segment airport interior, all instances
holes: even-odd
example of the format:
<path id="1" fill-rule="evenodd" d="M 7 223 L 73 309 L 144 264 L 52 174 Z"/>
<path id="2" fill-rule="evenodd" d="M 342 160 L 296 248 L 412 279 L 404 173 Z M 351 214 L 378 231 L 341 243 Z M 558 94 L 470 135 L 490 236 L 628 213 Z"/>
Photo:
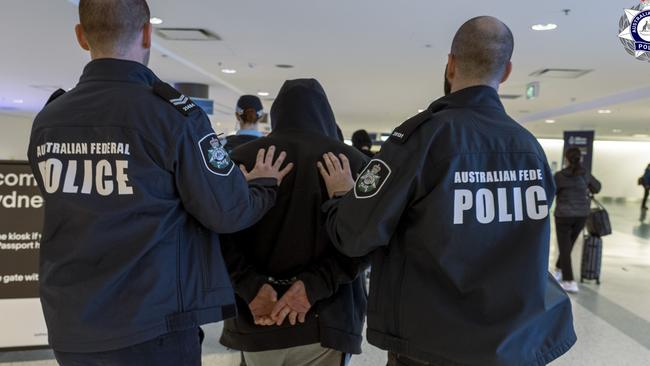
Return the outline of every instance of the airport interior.
<path id="1" fill-rule="evenodd" d="M 577 343 L 549 365 L 559 366 L 650 366 L 650 218 L 642 200 L 650 188 L 650 14 L 650 2 L 635 0 L 553 0 L 530 2 L 510 0 L 464 2 L 420 0 L 333 0 L 329 1 L 193 0 L 176 1 L 148 0 L 152 33 L 149 69 L 205 111 L 217 136 L 238 134 L 238 99 L 243 95 L 257 96 L 264 107 L 259 119 L 260 136 L 272 133 L 271 109 L 286 79 L 316 78 L 325 91 L 345 143 L 351 145 L 354 131 L 367 130 L 377 159 L 382 157 L 382 145 L 395 144 L 394 129 L 427 109 L 431 103 L 444 96 L 445 69 L 456 30 L 469 19 L 485 15 L 496 17 L 511 29 L 514 39 L 511 76 L 499 87 L 498 94 L 507 114 L 532 135 L 542 147 L 553 175 L 565 169 L 567 147 L 578 148 L 590 174 L 602 184 L 591 207 L 607 211 L 612 234 L 600 236 L 602 254 L 598 275 L 582 279 L 588 248 L 583 244 L 593 236 L 589 228 L 580 231 L 571 255 L 577 288 L 564 287 L 570 300 Z M 44 206 L 37 187 L 24 187 L 20 173 L 29 172 L 28 149 L 34 120 L 54 92 L 74 90 L 90 55 L 76 42 L 75 27 L 79 22 L 79 0 L 5 0 L 0 15 L 0 37 L 4 50 L 0 59 L 0 163 L 0 195 L 4 198 L 0 221 L 0 244 L 21 242 L 22 247 L 2 246 L 0 252 L 0 366 L 49 366 L 58 364 L 48 342 L 48 333 L 38 292 L 38 251 L 43 213 L 15 209 Z M 223 321 L 203 326 L 202 365 L 240 366 L 243 354 L 220 343 Z M 367 342 L 365 332 L 360 354 L 351 355 L 348 366 L 384 366 L 387 361 L 387 351 Z M 559 254 L 553 207 L 549 211 L 548 271 L 553 274 Z M 443 363 L 449 365 L 537 365 L 542 363 Z M 34 197 L 24 200 L 10 195 L 16 192 Z M 508 280 L 501 283 L 506 290 L 512 283 Z"/>

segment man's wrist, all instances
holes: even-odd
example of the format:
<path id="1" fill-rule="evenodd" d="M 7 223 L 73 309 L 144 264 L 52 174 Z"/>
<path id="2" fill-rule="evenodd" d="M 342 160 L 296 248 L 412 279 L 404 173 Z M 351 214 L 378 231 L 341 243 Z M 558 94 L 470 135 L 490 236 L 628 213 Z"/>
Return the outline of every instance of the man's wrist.
<path id="1" fill-rule="evenodd" d="M 348 191 L 337 191 L 333 192 L 331 199 L 332 198 L 340 198 L 348 194 L 351 190 L 346 190 Z"/>

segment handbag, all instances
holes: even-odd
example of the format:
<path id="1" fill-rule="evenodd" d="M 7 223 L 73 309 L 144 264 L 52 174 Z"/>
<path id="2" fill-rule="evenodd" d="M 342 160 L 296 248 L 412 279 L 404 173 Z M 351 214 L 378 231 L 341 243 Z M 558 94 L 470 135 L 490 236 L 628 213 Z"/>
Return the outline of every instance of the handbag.
<path id="1" fill-rule="evenodd" d="M 592 208 L 587 219 L 586 227 L 589 234 L 596 237 L 601 237 L 606 236 L 612 234 L 611 224 L 608 213 L 604 206 L 592 195 L 590 197 L 591 201 L 595 203 L 596 207 Z"/>

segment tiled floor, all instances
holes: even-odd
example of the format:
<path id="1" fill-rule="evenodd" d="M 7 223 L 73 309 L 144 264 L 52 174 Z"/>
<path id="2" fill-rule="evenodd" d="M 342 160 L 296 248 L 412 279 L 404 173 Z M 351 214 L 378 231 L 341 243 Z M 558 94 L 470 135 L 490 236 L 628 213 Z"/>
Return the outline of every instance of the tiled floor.
<path id="1" fill-rule="evenodd" d="M 615 233 L 604 239 L 604 255 L 602 284 L 598 286 L 594 284 L 583 284 L 580 294 L 573 296 L 575 323 L 579 339 L 577 345 L 566 355 L 552 364 L 554 366 L 650 366 L 650 221 L 645 217 L 640 217 L 637 205 L 608 204 Z M 207 337 L 204 346 L 204 365 L 227 366 L 237 366 L 239 357 L 237 353 L 226 350 L 217 343 L 217 338 L 220 332 L 220 325 L 212 325 L 206 328 Z M 27 366 L 46 366 L 55 365 L 50 351 L 30 351 L 28 352 L 0 352 L 0 365 Z M 364 343 L 364 354 L 353 358 L 351 366 L 381 366 L 385 364 L 385 352 Z M 575 250 L 574 264 L 579 269 L 581 246 L 579 243 Z M 553 238 L 551 258 L 555 258 L 555 243 Z"/>

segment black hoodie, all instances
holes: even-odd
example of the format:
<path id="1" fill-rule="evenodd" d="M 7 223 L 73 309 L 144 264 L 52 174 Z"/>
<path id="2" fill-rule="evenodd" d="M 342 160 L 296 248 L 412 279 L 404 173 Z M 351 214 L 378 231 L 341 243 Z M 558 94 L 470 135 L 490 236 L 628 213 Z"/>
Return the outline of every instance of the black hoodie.
<path id="1" fill-rule="evenodd" d="M 352 171 L 359 171 L 367 161 L 362 154 L 338 140 L 335 118 L 324 91 L 315 79 L 299 79 L 285 82 L 271 109 L 273 132 L 267 137 L 256 140 L 234 150 L 232 158 L 235 162 L 244 164 L 249 170 L 253 167 L 258 150 L 275 144 L 277 151 L 287 151 L 287 161 L 295 164 L 293 171 L 284 179 L 279 189 L 277 203 L 258 224 L 242 232 L 225 237 L 222 247 L 237 296 L 238 318 L 225 322 L 221 343 L 230 348 L 253 352 L 285 348 L 316 343 L 347 353 L 359 353 L 366 306 L 366 294 L 360 274 L 365 265 L 365 260 L 347 258 L 337 252 L 331 243 L 325 229 L 325 217 L 320 207 L 328 198 L 326 188 L 315 165 L 325 152 L 343 153 L 350 159 Z M 282 280 L 296 278 L 304 282 L 312 308 L 305 324 L 290 326 L 287 320 L 283 326 L 263 327 L 255 325 L 247 305 L 269 277 Z M 274 285 L 279 297 L 287 290 Z"/>

